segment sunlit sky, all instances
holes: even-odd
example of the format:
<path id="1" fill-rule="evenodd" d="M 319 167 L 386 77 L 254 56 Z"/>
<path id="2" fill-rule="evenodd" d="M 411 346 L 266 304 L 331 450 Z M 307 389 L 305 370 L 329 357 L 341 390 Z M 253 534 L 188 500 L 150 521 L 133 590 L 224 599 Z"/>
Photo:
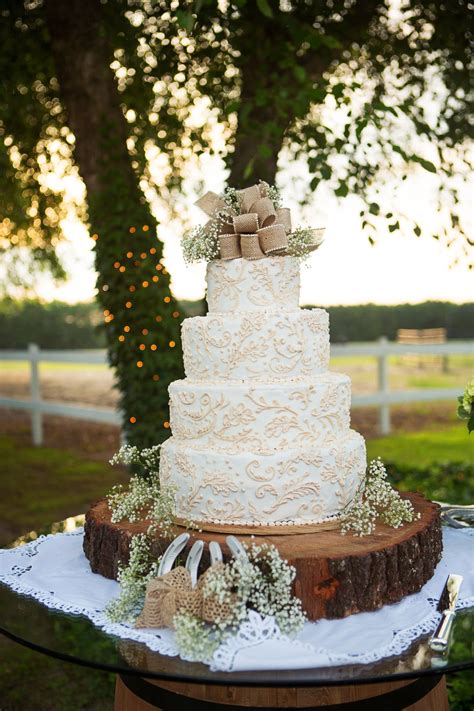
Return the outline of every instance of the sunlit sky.
<path id="1" fill-rule="evenodd" d="M 428 233 L 420 238 L 398 232 L 390 234 L 384 224 L 380 224 L 375 245 L 371 246 L 360 228 L 358 199 L 350 197 L 340 202 L 330 195 L 319 195 L 317 200 L 303 209 L 298 206 L 295 177 L 304 177 L 304 167 L 294 164 L 281 171 L 281 182 L 284 205 L 292 209 L 293 224 L 326 227 L 325 242 L 302 269 L 301 304 L 329 305 L 365 303 L 369 302 L 389 304 L 430 300 L 468 301 L 474 299 L 473 276 L 463 260 L 453 266 L 456 247 L 452 249 L 428 236 L 437 232 L 434 192 L 434 177 L 419 168 L 411 175 L 398 193 L 397 200 L 402 206 L 404 213 L 415 217 Z M 66 239 L 60 250 L 69 275 L 68 281 L 58 287 L 45 281 L 39 285 L 38 294 L 48 300 L 55 298 L 71 302 L 91 300 L 95 294 L 95 274 L 93 266 L 93 243 L 85 227 L 76 221 L 70 220 L 63 225 Z M 204 265 L 187 266 L 182 259 L 179 226 L 161 223 L 158 232 L 165 245 L 165 261 L 172 278 L 172 290 L 178 299 L 199 299 L 205 294 Z M 220 192 L 224 187 L 225 175 L 220 164 L 212 164 L 212 170 L 206 171 L 206 188 Z M 473 184 L 464 187 L 462 211 L 466 226 L 472 231 L 472 212 Z M 206 219 L 197 208 L 191 208 L 191 219 L 195 225 Z M 198 196 L 189 194 L 189 205 Z M 386 187 L 388 197 L 394 186 Z"/>

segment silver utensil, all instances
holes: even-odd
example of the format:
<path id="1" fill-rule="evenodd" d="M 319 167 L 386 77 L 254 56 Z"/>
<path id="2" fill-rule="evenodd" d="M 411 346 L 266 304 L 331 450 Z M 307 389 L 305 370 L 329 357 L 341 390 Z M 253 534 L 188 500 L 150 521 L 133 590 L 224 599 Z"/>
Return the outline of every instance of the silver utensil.
<path id="1" fill-rule="evenodd" d="M 462 576 L 454 574 L 449 574 L 438 604 L 438 608 L 442 613 L 442 618 L 429 642 L 429 646 L 433 651 L 443 653 L 448 650 L 455 614 L 455 609 L 460 590 L 463 580 Z"/>
<path id="2" fill-rule="evenodd" d="M 460 505 L 450 504 L 443 502 L 435 502 L 440 505 L 441 511 L 441 518 L 442 522 L 450 526 L 450 527 L 459 528 L 474 526 L 474 505 Z"/>

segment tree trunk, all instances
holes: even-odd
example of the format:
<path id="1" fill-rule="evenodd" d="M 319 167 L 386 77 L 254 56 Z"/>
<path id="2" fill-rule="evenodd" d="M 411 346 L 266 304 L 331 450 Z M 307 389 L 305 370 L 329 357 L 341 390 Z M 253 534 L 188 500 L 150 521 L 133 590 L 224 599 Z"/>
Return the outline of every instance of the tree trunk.
<path id="1" fill-rule="evenodd" d="M 169 275 L 161 263 L 162 245 L 156 238 L 156 225 L 138 185 L 126 144 L 128 129 L 120 104 L 120 98 L 110 66 L 112 59 L 102 21 L 101 0 L 46 0 L 46 14 L 62 99 L 67 112 L 69 125 L 75 136 L 75 157 L 87 189 L 89 216 L 96 243 L 96 268 L 98 272 L 98 298 L 104 309 L 110 363 L 114 366 L 121 397 L 120 401 L 128 442 L 148 447 L 169 435 L 167 383 L 181 376 L 181 362 L 179 348 L 179 312 L 169 290 Z"/>

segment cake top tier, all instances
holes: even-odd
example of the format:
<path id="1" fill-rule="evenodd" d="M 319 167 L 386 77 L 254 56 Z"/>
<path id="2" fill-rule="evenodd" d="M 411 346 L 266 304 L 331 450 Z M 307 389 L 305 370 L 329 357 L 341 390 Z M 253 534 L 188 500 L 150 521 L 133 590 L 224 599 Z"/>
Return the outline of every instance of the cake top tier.
<path id="1" fill-rule="evenodd" d="M 287 256 L 279 256 L 253 261 L 240 258 L 227 261 L 218 260 L 210 262 L 207 267 L 207 299 L 209 312 L 215 313 L 261 311 L 270 312 L 293 311 L 299 307 L 300 267 L 298 258 Z"/>

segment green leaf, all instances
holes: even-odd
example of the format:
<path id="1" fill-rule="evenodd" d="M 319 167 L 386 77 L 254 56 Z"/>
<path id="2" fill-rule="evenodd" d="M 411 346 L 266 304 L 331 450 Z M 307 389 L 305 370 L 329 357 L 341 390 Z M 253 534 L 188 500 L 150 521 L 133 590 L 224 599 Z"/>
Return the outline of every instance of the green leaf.
<path id="1" fill-rule="evenodd" d="M 396 222 L 389 225 L 388 228 L 390 233 L 392 233 L 400 228 L 400 225 L 398 221 L 396 221 Z"/>
<path id="2" fill-rule="evenodd" d="M 471 415 L 470 419 L 468 421 L 467 426 L 469 434 L 474 430 L 474 415 Z"/>
<path id="3" fill-rule="evenodd" d="M 299 65 L 295 64 L 293 67 L 293 72 L 295 76 L 295 77 L 300 83 L 304 83 L 307 79 L 307 74 L 305 69 Z"/>
<path id="4" fill-rule="evenodd" d="M 414 228 L 414 234 L 418 237 L 420 236 L 422 232 L 421 228 L 417 225 Z"/>
<path id="5" fill-rule="evenodd" d="M 266 0 L 256 0 L 256 3 L 259 10 L 262 14 L 268 18 L 273 18 L 273 12 L 268 1 Z"/>
<path id="6" fill-rule="evenodd" d="M 335 191 L 335 195 L 339 197 L 346 197 L 348 194 L 349 190 L 348 186 L 344 183 L 341 183 L 337 189 Z"/>
<path id="7" fill-rule="evenodd" d="M 316 177 L 312 179 L 310 183 L 310 189 L 313 191 L 315 191 L 319 184 L 320 180 L 320 179 Z"/>
<path id="8" fill-rule="evenodd" d="M 195 22 L 195 18 L 193 17 L 192 13 L 181 10 L 177 10 L 176 13 L 177 22 L 179 26 L 189 32 L 192 30 Z"/>
<path id="9" fill-rule="evenodd" d="M 374 215 L 378 215 L 380 212 L 380 207 L 377 203 L 373 202 L 374 203 L 370 203 L 369 210 L 370 213 Z"/>
<path id="10" fill-rule="evenodd" d="M 268 145 L 264 144 L 259 144 L 258 147 L 258 154 L 264 158 L 268 158 L 272 156 L 272 151 L 270 147 Z"/>
<path id="11" fill-rule="evenodd" d="M 252 158 L 247 164 L 244 170 L 243 176 L 245 180 L 246 179 L 250 177 L 250 176 L 253 172 L 255 158 Z"/>
<path id="12" fill-rule="evenodd" d="M 420 158 L 418 162 L 419 162 L 422 167 L 429 172 L 434 173 L 438 172 L 435 166 L 432 162 L 431 162 L 427 160 Z"/>

